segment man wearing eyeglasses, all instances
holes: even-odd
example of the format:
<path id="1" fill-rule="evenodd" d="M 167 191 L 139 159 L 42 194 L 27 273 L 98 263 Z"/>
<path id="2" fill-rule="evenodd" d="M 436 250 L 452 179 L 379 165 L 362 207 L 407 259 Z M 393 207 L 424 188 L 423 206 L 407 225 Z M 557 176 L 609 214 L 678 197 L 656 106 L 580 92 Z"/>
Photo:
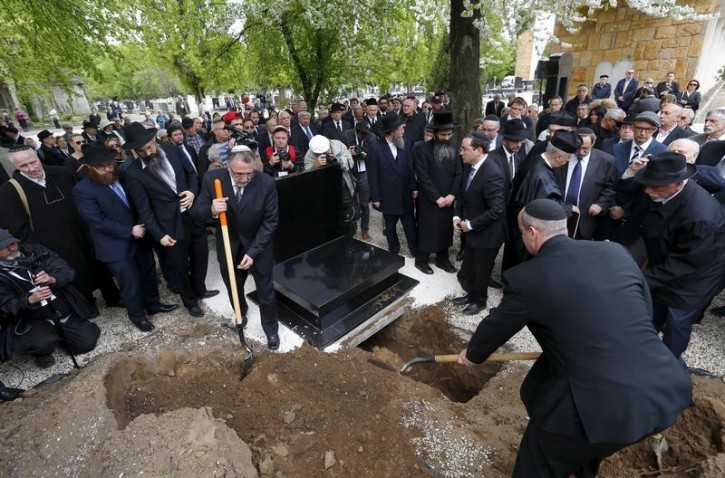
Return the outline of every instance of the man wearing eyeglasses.
<path id="1" fill-rule="evenodd" d="M 634 100 L 634 95 L 638 88 L 638 81 L 635 77 L 635 71 L 632 69 L 627 70 L 625 78 L 619 80 L 615 88 L 614 94 L 617 105 L 619 107 L 625 111 L 628 111 Z"/>
<path id="2" fill-rule="evenodd" d="M 0 187 L 0 227 L 8 229 L 12 235 L 22 242 L 40 243 L 60 255 L 75 271 L 74 283 L 89 302 L 94 304 L 93 289 L 100 288 L 107 306 L 115 307 L 120 305 L 120 294 L 107 270 L 102 268 L 94 270 L 92 254 L 92 244 L 71 197 L 76 180 L 72 172 L 66 168 L 57 166 L 43 166 L 34 150 L 26 146 L 20 146 L 10 150 L 9 156 L 16 170 L 12 178 L 18 183 L 7 182 Z M 26 208 L 16 187 L 20 188 L 27 200 Z M 89 309 L 89 315 L 97 315 L 97 309 L 93 310 Z"/>
<path id="3" fill-rule="evenodd" d="M 244 326 L 247 322 L 247 305 L 244 293 L 244 286 L 248 273 L 252 272 L 260 304 L 261 323 L 268 340 L 269 350 L 278 350 L 280 343 L 278 332 L 278 309 L 272 274 L 274 262 L 272 239 L 278 223 L 278 199 L 274 178 L 254 169 L 254 154 L 245 146 L 237 146 L 231 150 L 227 168 L 209 171 L 203 178 L 201 193 L 191 210 L 192 217 L 201 222 L 215 221 L 221 212 L 227 213 L 232 258 L 236 264 L 235 271 L 237 289 Z M 228 291 L 230 302 L 233 303 L 221 228 L 217 221 L 216 245 L 221 274 Z M 215 199 L 214 179 L 221 179 L 224 198 Z"/>
<path id="4" fill-rule="evenodd" d="M 613 154 L 618 175 L 622 175 L 632 162 L 637 159 L 646 157 L 648 155 L 666 151 L 667 147 L 656 141 L 653 136 L 660 126 L 660 118 L 656 113 L 650 112 L 643 112 L 636 117 L 634 123 L 634 136 L 633 140 L 624 142 L 614 145 L 613 150 Z"/>

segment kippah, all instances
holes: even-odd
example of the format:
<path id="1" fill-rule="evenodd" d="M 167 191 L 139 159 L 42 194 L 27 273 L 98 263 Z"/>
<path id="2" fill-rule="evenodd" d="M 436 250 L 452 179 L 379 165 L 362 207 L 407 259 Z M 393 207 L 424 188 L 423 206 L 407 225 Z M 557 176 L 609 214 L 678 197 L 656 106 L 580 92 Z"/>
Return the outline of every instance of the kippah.
<path id="1" fill-rule="evenodd" d="M 500 118 L 498 116 L 491 114 L 489 115 L 488 115 L 483 119 L 486 121 L 491 121 L 500 122 Z"/>
<path id="2" fill-rule="evenodd" d="M 524 208 L 526 214 L 536 219 L 547 221 L 552 221 L 563 220 L 567 218 L 567 216 L 560 204 L 550 199 L 535 199 L 527 204 Z"/>
<path id="3" fill-rule="evenodd" d="M 20 145 L 15 145 L 10 148 L 9 149 L 9 153 L 17 152 L 22 151 L 29 150 L 32 148 L 31 147 L 24 144 Z"/>
<path id="4" fill-rule="evenodd" d="M 476 131 L 477 132 L 472 132 L 470 135 L 478 140 L 486 143 L 490 143 L 490 140 L 484 133 Z"/>

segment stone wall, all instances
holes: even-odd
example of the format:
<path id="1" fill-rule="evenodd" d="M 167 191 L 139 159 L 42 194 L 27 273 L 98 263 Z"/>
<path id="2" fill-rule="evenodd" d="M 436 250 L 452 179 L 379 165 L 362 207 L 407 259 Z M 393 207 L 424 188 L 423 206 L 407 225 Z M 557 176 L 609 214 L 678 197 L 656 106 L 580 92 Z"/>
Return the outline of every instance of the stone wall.
<path id="1" fill-rule="evenodd" d="M 652 77 L 656 83 L 665 79 L 667 72 L 674 71 L 676 79 L 681 85 L 696 76 L 702 55 L 706 28 L 711 21 L 676 21 L 671 18 L 654 18 L 629 8 L 625 5 L 597 12 L 574 34 L 568 33 L 561 25 L 557 25 L 555 31 L 561 42 L 572 46 L 561 47 L 560 51 L 571 53 L 574 65 L 569 84 L 569 94 L 574 96 L 578 83 L 585 83 L 591 86 L 597 81 L 600 74 L 605 73 L 610 74 L 610 83 L 614 84 L 623 77 L 627 68 L 635 68 L 637 79 Z M 718 7 L 719 0 L 688 0 L 687 3 L 695 7 L 700 13 L 713 13 Z M 715 81 L 711 78 L 698 78 L 703 86 Z"/>
<path id="2" fill-rule="evenodd" d="M 535 64 L 536 60 L 532 61 L 534 57 L 534 42 L 532 33 L 530 31 L 526 31 L 518 37 L 516 61 L 514 75 L 522 77 L 524 80 L 533 79 L 535 74 Z"/>

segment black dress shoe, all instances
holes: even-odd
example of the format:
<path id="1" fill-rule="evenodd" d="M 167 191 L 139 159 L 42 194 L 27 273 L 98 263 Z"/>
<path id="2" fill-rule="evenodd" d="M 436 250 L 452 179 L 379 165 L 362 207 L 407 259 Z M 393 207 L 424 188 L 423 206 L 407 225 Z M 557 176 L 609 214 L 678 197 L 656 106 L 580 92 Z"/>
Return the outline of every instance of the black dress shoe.
<path id="1" fill-rule="evenodd" d="M 436 263 L 436 266 L 440 269 L 444 271 L 449 273 L 453 273 L 457 272 L 456 268 L 448 261 L 444 262 L 438 263 Z"/>
<path id="2" fill-rule="evenodd" d="M 159 313 L 167 313 L 177 309 L 180 306 L 177 304 L 164 304 L 162 302 L 157 310 L 147 310 L 147 315 L 151 316 L 155 315 Z"/>
<path id="3" fill-rule="evenodd" d="M 451 303 L 452 302 L 454 305 L 466 305 L 471 303 L 472 301 L 470 295 L 466 294 L 466 295 L 452 299 Z"/>
<path id="4" fill-rule="evenodd" d="M 280 340 L 278 334 L 273 334 L 268 336 L 268 349 L 271 350 L 278 350 L 280 345 Z"/>
<path id="5" fill-rule="evenodd" d="M 207 290 L 203 295 L 198 298 L 202 299 L 206 299 L 211 298 L 219 294 L 221 292 L 218 290 Z"/>
<path id="6" fill-rule="evenodd" d="M 482 311 L 485 307 L 483 307 L 475 302 L 471 302 L 466 308 L 464 308 L 462 312 L 466 315 L 476 315 Z"/>
<path id="7" fill-rule="evenodd" d="M 433 274 L 434 272 L 427 262 L 423 262 L 415 261 L 415 267 L 419 270 L 425 274 Z"/>
<path id="8" fill-rule="evenodd" d="M 10 401 L 14 400 L 20 396 L 24 391 L 23 389 L 7 387 L 0 382 L 0 401 Z"/>
<path id="9" fill-rule="evenodd" d="M 39 368 L 44 369 L 48 368 L 54 365 L 57 362 L 52 354 L 45 355 L 39 355 L 34 357 L 35 363 Z"/>
<path id="10" fill-rule="evenodd" d="M 149 332 L 155 329 L 155 327 L 153 323 L 144 318 L 144 319 L 137 321 L 133 321 L 133 324 L 140 330 L 145 332 Z"/>
<path id="11" fill-rule="evenodd" d="M 710 312 L 715 315 L 721 317 L 725 316 L 725 306 L 719 306 L 721 307 L 717 307 L 710 309 Z"/>
<path id="12" fill-rule="evenodd" d="M 492 278 L 489 279 L 488 287 L 496 289 L 502 289 L 503 286 L 502 283 Z"/>
<path id="13" fill-rule="evenodd" d="M 192 307 L 188 308 L 189 314 L 194 317 L 200 317 L 204 316 L 204 313 L 202 309 L 197 305 Z"/>

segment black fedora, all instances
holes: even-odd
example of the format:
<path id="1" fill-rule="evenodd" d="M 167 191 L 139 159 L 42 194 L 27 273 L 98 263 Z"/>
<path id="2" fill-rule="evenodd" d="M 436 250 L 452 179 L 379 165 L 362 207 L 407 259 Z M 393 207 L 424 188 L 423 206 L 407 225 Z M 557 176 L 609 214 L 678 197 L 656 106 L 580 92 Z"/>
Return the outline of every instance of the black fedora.
<path id="1" fill-rule="evenodd" d="M 112 161 L 115 161 L 117 155 L 116 151 L 106 147 L 105 145 L 83 144 L 81 149 L 83 156 L 81 159 L 82 163 L 89 166 L 99 166 L 104 165 Z"/>
<path id="2" fill-rule="evenodd" d="M 526 129 L 526 127 L 522 120 L 518 119 L 511 119 L 506 122 L 503 129 L 502 136 L 506 139 L 516 141 L 520 141 L 530 139 L 531 135 L 531 131 Z"/>
<path id="3" fill-rule="evenodd" d="M 453 115 L 451 112 L 443 111 L 444 112 L 434 113 L 433 118 L 430 124 L 430 126 L 434 131 L 441 130 L 458 128 L 459 125 L 453 123 Z"/>
<path id="4" fill-rule="evenodd" d="M 134 122 L 125 128 L 127 139 L 124 148 L 128 150 L 140 148 L 156 138 L 158 130 L 157 128 L 147 128 L 142 124 L 138 122 Z"/>
<path id="5" fill-rule="evenodd" d="M 395 130 L 403 124 L 405 123 L 405 119 L 398 115 L 394 114 L 388 114 L 382 118 L 381 123 L 381 128 L 384 135 Z"/>
<path id="6" fill-rule="evenodd" d="M 697 171 L 695 166 L 691 164 L 687 164 L 685 156 L 681 154 L 672 152 L 663 152 L 651 156 L 649 161 L 646 167 L 637 171 L 634 180 L 641 184 L 655 186 L 669 185 L 689 178 L 695 175 Z"/>

